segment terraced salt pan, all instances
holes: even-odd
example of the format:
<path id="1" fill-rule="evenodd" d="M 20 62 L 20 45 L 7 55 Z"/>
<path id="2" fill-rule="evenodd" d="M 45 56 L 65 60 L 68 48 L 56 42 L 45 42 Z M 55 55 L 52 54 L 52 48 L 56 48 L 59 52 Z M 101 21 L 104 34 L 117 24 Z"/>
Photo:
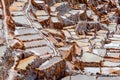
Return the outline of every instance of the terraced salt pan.
<path id="1" fill-rule="evenodd" d="M 120 35 L 118 35 L 114 34 L 113 37 L 120 38 Z"/>
<path id="2" fill-rule="evenodd" d="M 111 41 L 111 43 L 116 44 L 120 44 L 120 41 Z"/>
<path id="3" fill-rule="evenodd" d="M 26 47 L 35 46 L 44 45 L 48 43 L 44 40 L 37 40 L 39 41 L 34 40 L 36 41 L 26 42 L 24 43 Z"/>
<path id="4" fill-rule="evenodd" d="M 44 47 L 32 48 L 26 50 L 31 51 L 32 51 L 36 53 L 36 54 L 43 55 L 47 53 L 53 53 L 53 51 L 50 47 L 46 46 L 42 46 Z"/>
<path id="5" fill-rule="evenodd" d="M 2 9 L 0 9 L 0 15 L 2 15 Z"/>
<path id="6" fill-rule="evenodd" d="M 46 20 L 50 17 L 48 16 L 37 16 L 38 20 L 41 21 Z"/>
<path id="7" fill-rule="evenodd" d="M 81 58 L 82 61 L 85 62 L 98 62 L 103 61 L 103 58 L 94 54 L 90 53 L 84 53 L 82 57 Z"/>
<path id="8" fill-rule="evenodd" d="M 68 76 L 60 80 L 119 80 L 120 78 L 119 76 L 113 76 L 111 77 L 112 76 L 107 77 L 109 76 L 104 77 L 106 76 L 103 77 L 103 76 L 96 77 L 98 76 L 87 75 L 83 75 L 79 74 L 78 75 L 70 76 L 72 77 Z"/>
<path id="9" fill-rule="evenodd" d="M 107 75 L 108 75 L 115 71 L 120 70 L 120 68 L 118 67 L 102 67 L 101 70 L 102 70 L 102 74 Z M 94 73 L 92 74 L 100 73 L 100 68 L 98 67 L 92 67 L 94 68 L 90 67 L 85 67 L 85 71 L 84 69 L 85 73 Z"/>
<path id="10" fill-rule="evenodd" d="M 57 34 L 62 35 L 60 31 L 53 29 L 44 29 L 47 31 L 53 34 Z"/>
<path id="11" fill-rule="evenodd" d="M 75 34 L 71 36 L 73 37 L 71 38 L 75 39 L 79 39 L 79 37 Z"/>
<path id="12" fill-rule="evenodd" d="M 80 41 L 86 43 L 88 43 L 89 40 L 87 39 L 82 39 L 78 41 Z"/>
<path id="13" fill-rule="evenodd" d="M 0 18 L 0 24 L 2 24 L 2 20 Z M 2 29 L 2 25 L 0 25 L 0 29 Z"/>
<path id="14" fill-rule="evenodd" d="M 108 26 L 108 28 L 110 31 L 111 32 L 115 32 L 116 31 L 117 23 L 110 23 Z"/>
<path id="15" fill-rule="evenodd" d="M 72 10 L 68 12 L 73 15 L 80 13 L 79 12 L 81 11 L 79 10 Z"/>
<path id="16" fill-rule="evenodd" d="M 45 1 L 40 1 L 36 0 L 34 1 L 38 4 L 43 4 L 44 2 Z"/>
<path id="17" fill-rule="evenodd" d="M 79 74 L 78 75 L 70 76 L 66 77 L 60 80 L 96 80 L 96 76 L 83 75 Z"/>
<path id="18" fill-rule="evenodd" d="M 6 52 L 6 46 L 0 46 L 0 55 L 1 57 L 4 53 L 5 50 Z"/>
<path id="19" fill-rule="evenodd" d="M 32 24 L 38 29 L 42 29 L 42 25 L 41 24 L 37 22 L 33 22 Z"/>
<path id="20" fill-rule="evenodd" d="M 108 43 L 110 44 L 106 44 L 105 43 L 104 48 L 111 48 L 120 49 L 120 44 L 116 43 L 118 44 L 114 43 Z"/>
<path id="21" fill-rule="evenodd" d="M 2 39 L 3 35 L 3 33 L 1 29 L 0 30 L 0 39 Z"/>
<path id="22" fill-rule="evenodd" d="M 38 10 L 36 13 L 37 16 L 47 16 L 48 15 L 46 11 L 45 13 L 45 10 Z"/>
<path id="23" fill-rule="evenodd" d="M 17 34 L 14 35 L 20 35 L 27 34 L 31 34 L 38 33 L 32 28 L 29 28 L 25 29 L 19 29 L 15 30 L 17 31 Z"/>
<path id="24" fill-rule="evenodd" d="M 84 46 L 83 48 L 82 46 L 83 52 L 87 52 L 90 51 L 89 48 L 89 46 Z"/>
<path id="25" fill-rule="evenodd" d="M 15 19 L 15 22 L 23 24 L 28 24 L 29 25 L 28 21 L 26 20 L 25 16 L 16 16 L 11 18 L 13 18 L 14 21 Z"/>
<path id="26" fill-rule="evenodd" d="M 18 36 L 19 39 L 23 41 L 27 41 L 39 39 L 44 39 L 39 35 L 41 34 L 31 34 L 33 35 L 28 35 Z"/>
<path id="27" fill-rule="evenodd" d="M 105 30 L 100 30 L 96 32 L 98 33 L 96 34 L 107 34 L 109 32 Z"/>
<path id="28" fill-rule="evenodd" d="M 120 77 L 118 76 L 114 76 L 116 77 L 98 77 L 98 79 L 96 80 L 120 80 Z"/>
<path id="29" fill-rule="evenodd" d="M 120 39 L 120 38 L 113 37 L 108 39 L 115 41 L 119 41 Z"/>
<path id="30" fill-rule="evenodd" d="M 57 17 L 51 17 L 52 22 L 54 22 L 55 23 L 60 22 Z"/>
<path id="31" fill-rule="evenodd" d="M 76 42 L 79 46 L 84 47 L 85 46 L 89 46 L 89 43 L 87 42 L 83 42 L 79 40 L 72 40 L 72 42 Z"/>
<path id="32" fill-rule="evenodd" d="M 104 61 L 103 64 L 103 66 L 113 67 L 112 66 L 114 67 L 117 66 L 120 66 L 120 62 L 114 62 L 108 61 Z"/>
<path id="33" fill-rule="evenodd" d="M 66 30 L 62 30 L 64 33 L 66 37 L 67 38 L 71 38 L 72 37 L 68 31 Z"/>
<path id="34" fill-rule="evenodd" d="M 93 53 L 99 55 L 99 56 L 103 56 L 104 57 L 106 53 L 106 49 L 93 49 Z"/>
<path id="35" fill-rule="evenodd" d="M 120 53 L 107 53 L 107 55 L 111 57 L 120 58 Z"/>

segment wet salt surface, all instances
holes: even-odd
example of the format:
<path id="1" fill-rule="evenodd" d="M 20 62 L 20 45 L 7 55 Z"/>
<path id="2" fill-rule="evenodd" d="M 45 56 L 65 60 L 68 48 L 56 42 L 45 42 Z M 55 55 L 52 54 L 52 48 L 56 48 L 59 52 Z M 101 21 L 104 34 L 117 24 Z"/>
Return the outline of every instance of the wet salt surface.
<path id="1" fill-rule="evenodd" d="M 98 77 L 98 79 L 96 80 L 120 80 L 120 79 L 119 75 L 118 77 Z"/>
<path id="2" fill-rule="evenodd" d="M 94 54 L 90 53 L 84 53 L 82 57 L 81 58 L 82 61 L 85 62 L 99 62 L 103 60 L 103 58 Z"/>
<path id="3" fill-rule="evenodd" d="M 3 32 L 0 28 L 0 38 L 1 40 L 3 36 Z M 0 41 L 0 43 L 1 43 L 1 42 Z"/>
<path id="4" fill-rule="evenodd" d="M 6 52 L 6 46 L 0 46 L 0 56 L 3 56 L 4 52 L 5 50 Z"/>
<path id="5" fill-rule="evenodd" d="M 14 21 L 22 24 L 28 24 L 29 25 L 28 21 L 26 20 L 25 16 L 16 16 L 18 17 L 13 17 L 13 20 L 16 20 Z"/>
<path id="6" fill-rule="evenodd" d="M 102 67 L 101 70 L 102 70 L 102 74 L 107 75 L 111 74 L 111 72 L 115 71 L 120 70 L 120 68 L 118 67 Z M 98 67 L 92 67 L 94 68 L 90 67 L 85 67 L 85 71 L 84 69 L 85 73 L 94 73 L 92 74 L 100 73 L 100 68 Z"/>
<path id="7" fill-rule="evenodd" d="M 55 23 L 60 22 L 57 17 L 52 17 L 51 20 Z"/>
<path id="8" fill-rule="evenodd" d="M 2 15 L 2 9 L 0 9 L 0 15 Z"/>
<path id="9" fill-rule="evenodd" d="M 36 41 L 26 42 L 24 43 L 26 47 L 35 46 L 44 45 L 48 43 L 44 40 L 40 40 Z"/>
<path id="10" fill-rule="evenodd" d="M 120 42 L 119 44 L 117 43 L 108 43 L 110 44 L 105 44 L 104 48 L 113 48 L 120 49 Z"/>
<path id="11" fill-rule="evenodd" d="M 49 53 L 53 53 L 53 51 L 50 47 L 46 46 L 42 47 L 35 48 L 25 49 L 29 51 L 35 52 L 35 54 L 44 55 L 42 54 Z"/>
<path id="12" fill-rule="evenodd" d="M 93 53 L 98 55 L 101 56 L 105 56 L 106 52 L 106 49 L 93 49 Z"/>
<path id="13" fill-rule="evenodd" d="M 77 74 L 79 75 L 71 76 L 72 77 L 69 76 L 62 79 L 60 80 L 120 80 L 120 77 L 119 76 L 115 76 L 114 78 L 114 76 L 110 77 L 106 77 L 108 76 L 104 77 L 100 76 L 101 77 L 87 75 L 83 75 Z"/>
<path id="14" fill-rule="evenodd" d="M 33 26 L 34 24 L 35 28 L 40 29 L 42 29 L 42 25 L 41 24 L 37 22 L 33 22 Z"/>
<path id="15" fill-rule="evenodd" d="M 60 80 L 96 80 L 96 76 L 83 75 L 77 74 L 79 75 L 71 76 L 72 77 L 69 76 L 62 79 Z"/>
<path id="16" fill-rule="evenodd" d="M 38 21 L 41 21 L 46 20 L 50 17 L 48 16 L 38 16 L 37 19 L 38 17 Z"/>
<path id="17" fill-rule="evenodd" d="M 120 57 L 120 53 L 107 53 L 108 56 L 118 58 Z"/>
<path id="18" fill-rule="evenodd" d="M 120 66 L 120 62 L 114 62 L 108 61 L 104 61 L 103 64 L 103 66 L 109 66 L 107 67 L 111 66 L 110 67 Z"/>
<path id="19" fill-rule="evenodd" d="M 15 32 L 17 33 L 14 35 L 20 35 L 27 34 L 31 34 L 38 33 L 32 28 L 27 28 L 23 29 L 17 29 Z"/>
<path id="20" fill-rule="evenodd" d="M 2 29 L 2 20 L 0 18 L 0 29 Z"/>

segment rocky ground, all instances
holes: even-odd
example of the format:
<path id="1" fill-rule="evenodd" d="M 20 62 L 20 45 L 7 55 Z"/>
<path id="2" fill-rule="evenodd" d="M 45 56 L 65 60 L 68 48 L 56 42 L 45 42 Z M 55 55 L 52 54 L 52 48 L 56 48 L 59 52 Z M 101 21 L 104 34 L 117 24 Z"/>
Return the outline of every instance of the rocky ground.
<path id="1" fill-rule="evenodd" d="M 120 78 L 120 17 L 119 19 L 120 13 L 120 0 L 96 0 L 98 1 L 92 0 L 14 0 L 9 0 L 10 19 L 5 17 L 9 15 L 4 14 L 4 6 L 5 5 L 1 4 L 0 8 L 0 52 L 0 80 L 76 80 L 119 80 Z M 7 0 L 1 0 L 2 3 Z M 15 27 L 11 27 L 11 25 L 15 25 Z M 6 29 L 9 33 L 7 35 Z M 8 21 L 4 20 L 8 19 Z M 7 24 L 7 29 L 6 27 Z"/>

